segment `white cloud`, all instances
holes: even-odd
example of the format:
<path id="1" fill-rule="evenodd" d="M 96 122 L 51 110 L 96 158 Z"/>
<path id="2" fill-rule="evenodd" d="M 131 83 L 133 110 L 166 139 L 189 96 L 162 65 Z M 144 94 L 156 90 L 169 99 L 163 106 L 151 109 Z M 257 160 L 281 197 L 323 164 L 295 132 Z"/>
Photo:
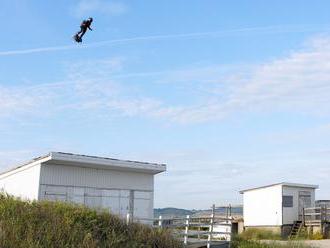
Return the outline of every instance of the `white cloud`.
<path id="1" fill-rule="evenodd" d="M 247 112 L 277 111 L 302 112 L 314 115 L 317 114 L 328 114 L 330 111 L 330 88 L 329 84 L 330 80 L 330 37 L 325 37 L 312 40 L 308 48 L 304 50 L 293 52 L 286 57 L 281 58 L 248 68 L 243 67 L 243 70 L 238 69 L 225 74 L 226 76 L 219 77 L 218 83 L 204 86 L 212 90 L 214 94 L 208 100 L 201 104 L 189 106 L 170 107 L 170 112 L 164 111 L 162 115 L 169 117 L 174 121 L 186 123 L 212 121 L 221 119 L 228 115 L 242 111 Z M 209 79 L 215 80 L 214 76 L 205 76 L 205 82 Z M 172 79 L 176 75 L 171 75 Z"/>
<path id="2" fill-rule="evenodd" d="M 77 6 L 76 5 L 73 11 L 73 12 L 75 16 L 80 17 L 92 16 L 96 13 L 100 13 L 102 14 L 114 16 L 119 15 L 126 13 L 127 9 L 127 7 L 124 3 L 107 0 L 80 0 Z"/>
<path id="3" fill-rule="evenodd" d="M 38 105 L 38 102 L 44 97 L 41 95 L 29 95 L 27 91 L 26 90 L 19 87 L 8 87 L 0 86 L 0 117 L 6 115 L 12 115 L 18 112 L 28 112 L 30 111 Z"/>
<path id="4" fill-rule="evenodd" d="M 174 90 L 184 91 L 185 97 L 190 98 L 189 102 L 173 103 L 169 100 L 161 97 L 154 97 L 150 92 L 138 91 L 129 84 L 122 84 L 126 74 L 122 73 L 125 59 L 121 58 L 114 58 L 95 61 L 88 61 L 68 67 L 68 76 L 64 82 L 31 87 L 4 87 L 0 88 L 0 115 L 9 112 L 34 110 L 47 107 L 47 113 L 68 106 L 82 109 L 91 108 L 110 114 L 111 113 L 132 117 L 136 116 L 164 120 L 174 123 L 194 123 L 214 121 L 218 121 L 230 115 L 242 112 L 280 112 L 305 113 L 311 115 L 320 115 L 329 114 L 330 110 L 330 37 L 322 37 L 311 40 L 305 48 L 291 53 L 287 56 L 257 65 L 229 65 L 196 66 L 192 68 L 173 71 L 139 73 L 139 77 L 152 77 L 148 83 L 170 83 L 169 91 Z M 128 74 L 130 80 L 134 79 L 134 74 Z"/>

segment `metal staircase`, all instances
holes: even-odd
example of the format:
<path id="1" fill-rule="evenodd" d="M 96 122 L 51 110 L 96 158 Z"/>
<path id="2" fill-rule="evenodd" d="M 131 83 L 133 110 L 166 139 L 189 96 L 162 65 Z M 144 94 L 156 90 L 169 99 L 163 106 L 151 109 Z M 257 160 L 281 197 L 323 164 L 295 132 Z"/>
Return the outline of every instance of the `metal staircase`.
<path id="1" fill-rule="evenodd" d="M 292 227 L 289 237 L 289 239 L 296 239 L 298 237 L 301 230 L 303 226 L 303 222 L 301 221 L 295 221 Z"/>

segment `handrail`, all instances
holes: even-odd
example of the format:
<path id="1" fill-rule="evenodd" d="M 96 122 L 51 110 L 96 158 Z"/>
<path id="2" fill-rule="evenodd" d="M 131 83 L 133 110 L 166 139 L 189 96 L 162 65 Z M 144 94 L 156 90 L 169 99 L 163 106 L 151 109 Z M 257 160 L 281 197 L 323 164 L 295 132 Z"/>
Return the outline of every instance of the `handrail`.
<path id="1" fill-rule="evenodd" d="M 307 210 L 319 210 L 322 208 L 320 207 L 310 207 L 306 208 L 303 209 Z"/>
<path id="2" fill-rule="evenodd" d="M 328 207 L 324 207 L 320 206 L 322 207 L 317 207 L 305 208 L 304 211 L 303 216 L 305 225 L 310 226 L 322 226 L 324 222 L 325 223 L 330 222 L 330 208 Z"/>

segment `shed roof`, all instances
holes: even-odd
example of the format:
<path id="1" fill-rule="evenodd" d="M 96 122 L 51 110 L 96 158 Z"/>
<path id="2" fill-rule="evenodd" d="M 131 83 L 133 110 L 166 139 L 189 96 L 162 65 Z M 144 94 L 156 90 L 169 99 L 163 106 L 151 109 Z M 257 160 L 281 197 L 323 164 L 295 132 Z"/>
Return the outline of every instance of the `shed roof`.
<path id="1" fill-rule="evenodd" d="M 277 183 L 269 185 L 268 185 L 257 187 L 252 188 L 239 191 L 240 194 L 244 194 L 244 193 L 249 191 L 261 189 L 276 186 L 280 186 L 278 185 L 291 187 L 304 188 L 309 188 L 316 189 L 320 186 L 316 185 L 306 184 L 295 183 L 281 182 L 282 183 Z"/>
<path id="2" fill-rule="evenodd" d="M 105 157 L 84 155 L 78 154 L 69 153 L 61 152 L 51 152 L 46 155 L 35 158 L 19 166 L 13 168 L 0 174 L 1 175 L 17 169 L 32 165 L 41 163 L 44 164 L 55 164 L 66 165 L 99 169 L 112 169 L 128 171 L 143 172 L 152 174 L 156 174 L 161 172 L 166 171 L 166 165 L 164 164 L 144 162 L 128 160 L 124 160 Z"/>

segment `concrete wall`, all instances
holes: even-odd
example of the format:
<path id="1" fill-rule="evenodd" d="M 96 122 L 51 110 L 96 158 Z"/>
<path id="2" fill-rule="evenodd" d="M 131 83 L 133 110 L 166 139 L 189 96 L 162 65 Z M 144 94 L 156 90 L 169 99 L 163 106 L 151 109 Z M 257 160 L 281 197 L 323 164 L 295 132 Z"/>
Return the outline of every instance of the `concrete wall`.
<path id="1" fill-rule="evenodd" d="M 34 164 L 18 168 L 0 175 L 0 188 L 6 192 L 17 197 L 27 200 L 27 199 L 32 200 L 38 200 L 39 183 L 40 169 L 40 164 Z"/>
<path id="2" fill-rule="evenodd" d="M 125 218 L 127 213 L 133 213 L 134 217 L 139 218 L 153 218 L 153 190 L 154 180 L 152 174 L 123 171 L 119 171 L 107 169 L 100 169 L 72 166 L 53 164 L 48 163 L 42 165 L 41 170 L 40 185 L 40 199 L 67 201 L 86 205 L 93 208 L 99 208 L 106 209 Z"/>
<path id="3" fill-rule="evenodd" d="M 314 205 L 315 199 L 315 190 L 310 188 L 292 187 L 287 186 L 283 186 L 283 195 L 292 196 L 293 196 L 293 207 L 283 207 L 283 225 L 288 224 L 293 224 L 295 220 L 296 221 L 299 220 L 299 192 L 310 192 L 311 196 L 311 206 L 304 206 L 306 207 L 310 207 Z"/>
<path id="4" fill-rule="evenodd" d="M 275 185 L 275 186 L 257 189 L 245 192 L 244 191 L 243 197 L 243 201 L 244 207 L 243 211 L 244 219 L 244 226 L 250 226 L 248 227 L 259 226 L 277 226 L 282 225 L 282 185 Z"/>

